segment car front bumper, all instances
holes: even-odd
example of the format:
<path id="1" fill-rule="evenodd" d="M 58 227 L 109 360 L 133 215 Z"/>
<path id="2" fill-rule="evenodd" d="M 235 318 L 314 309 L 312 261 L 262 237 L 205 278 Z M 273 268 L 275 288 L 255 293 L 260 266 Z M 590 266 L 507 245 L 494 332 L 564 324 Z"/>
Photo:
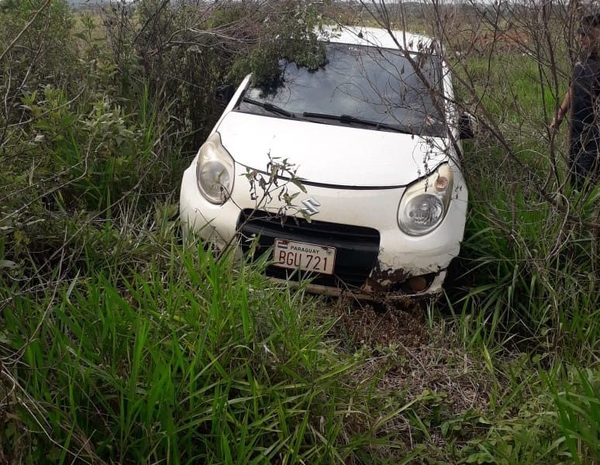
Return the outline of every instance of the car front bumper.
<path id="1" fill-rule="evenodd" d="M 184 173 L 181 189 L 180 212 L 184 229 L 221 248 L 233 245 L 240 256 L 246 248 L 238 232 L 250 228 L 259 238 L 258 252 L 269 250 L 275 237 L 335 247 L 339 251 L 333 277 L 312 275 L 312 290 L 327 294 L 338 294 L 347 290 L 355 294 L 371 296 L 383 293 L 403 295 L 419 294 L 424 295 L 440 293 L 449 262 L 458 255 L 464 231 L 467 203 L 467 191 L 461 172 L 454 167 L 454 193 L 444 220 L 434 231 L 419 237 L 406 235 L 398 227 L 397 216 L 398 206 L 405 188 L 349 189 L 304 185 L 305 193 L 291 183 L 278 187 L 264 202 L 260 191 L 257 200 L 250 199 L 251 184 L 248 177 L 238 174 L 245 172 L 245 168 L 236 164 L 236 178 L 231 198 L 222 206 L 211 204 L 198 192 L 194 162 Z M 317 201 L 319 212 L 313 215 L 310 222 L 304 219 L 297 206 L 309 198 Z M 279 279 L 289 279 L 289 270 L 270 266 L 268 274 Z M 297 194 L 292 204 L 285 204 L 277 195 L 285 188 L 290 196 Z M 360 268 L 354 279 L 344 278 L 344 268 Z M 286 227 L 285 219 L 306 225 L 306 228 Z M 373 237 L 361 235 L 363 230 L 375 232 L 378 237 L 376 244 Z M 314 232 L 315 227 L 310 225 L 326 225 L 325 231 Z M 267 225 L 255 223 L 268 217 Z M 341 234 L 337 231 L 348 230 L 349 234 Z M 415 292 L 415 279 L 420 283 Z"/>

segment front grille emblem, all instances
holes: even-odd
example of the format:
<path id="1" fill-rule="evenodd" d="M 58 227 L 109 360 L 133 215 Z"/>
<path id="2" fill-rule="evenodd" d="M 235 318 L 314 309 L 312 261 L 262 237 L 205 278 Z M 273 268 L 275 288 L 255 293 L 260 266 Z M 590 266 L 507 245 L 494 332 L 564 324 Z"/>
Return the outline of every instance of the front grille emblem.
<path id="1" fill-rule="evenodd" d="M 312 216 L 318 213 L 319 213 L 319 209 L 317 208 L 321 206 L 321 205 L 318 201 L 313 198 L 308 198 L 310 199 L 303 200 L 302 203 L 305 207 L 300 210 L 309 216 Z"/>

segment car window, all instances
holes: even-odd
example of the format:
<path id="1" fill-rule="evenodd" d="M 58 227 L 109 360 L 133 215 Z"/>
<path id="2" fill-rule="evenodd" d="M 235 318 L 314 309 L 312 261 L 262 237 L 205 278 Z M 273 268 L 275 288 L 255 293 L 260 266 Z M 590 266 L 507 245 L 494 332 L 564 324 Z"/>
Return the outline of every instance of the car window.
<path id="1" fill-rule="evenodd" d="M 250 87 L 243 97 L 277 106 L 300 117 L 306 112 L 333 115 L 346 115 L 392 126 L 404 131 L 421 135 L 443 136 L 443 116 L 434 104 L 432 94 L 441 92 L 440 63 L 437 55 L 413 53 L 408 60 L 403 51 L 345 44 L 327 44 L 326 49 L 326 63 L 315 72 L 285 60 L 279 61 L 282 73 L 279 81 L 267 89 L 259 86 Z M 241 101 L 238 110 L 267 115 L 264 108 Z M 413 63 L 417 64 L 420 74 L 414 70 Z M 328 119 L 328 124 L 341 124 Z"/>

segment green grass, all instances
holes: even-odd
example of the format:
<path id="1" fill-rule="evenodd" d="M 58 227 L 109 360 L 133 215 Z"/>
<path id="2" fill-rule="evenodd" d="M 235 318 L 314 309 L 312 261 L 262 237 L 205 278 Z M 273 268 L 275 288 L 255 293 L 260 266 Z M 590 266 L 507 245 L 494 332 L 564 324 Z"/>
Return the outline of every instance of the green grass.
<path id="1" fill-rule="evenodd" d="M 598 370 L 584 370 L 580 369 L 566 377 L 565 383 L 558 383 L 549 377 L 548 383 L 554 398 L 557 409 L 560 427 L 571 454 L 576 464 L 589 463 L 597 463 L 600 459 L 600 390 L 598 382 Z"/>
<path id="2" fill-rule="evenodd" d="M 3 420 L 0 439 L 19 433 L 19 442 L 5 444 L 4 455 L 43 464 L 91 461 L 95 463 L 315 463 L 540 463 L 558 463 L 552 452 L 569 453 L 559 429 L 553 417 L 554 401 L 540 377 L 546 371 L 525 359 L 510 361 L 477 354 L 481 344 L 465 351 L 452 323 L 433 318 L 428 342 L 407 347 L 401 344 L 357 343 L 328 307 L 334 304 L 269 282 L 255 265 L 236 264 L 227 256 L 219 259 L 201 247 L 186 248 L 176 243 L 172 232 L 146 231 L 143 243 L 156 242 L 154 259 L 131 263 L 124 255 L 36 294 L 18 294 L 6 279 L 0 300 L 11 302 L 3 314 L 2 349 L 4 366 L 19 384 L 13 387 L 12 416 Z M 465 403 L 464 394 L 480 383 L 481 402 Z M 385 326 L 374 313 L 373 330 L 385 332 Z M 363 309 L 348 310 L 350 317 Z M 5 390 L 12 385 L 3 377 Z"/>
<path id="3" fill-rule="evenodd" d="M 459 84 L 458 93 L 465 102 L 470 102 L 481 121 L 481 131 L 475 140 L 466 144 L 463 165 L 469 187 L 469 217 L 458 270 L 460 289 L 450 287 L 449 305 L 469 346 L 481 343 L 488 345 L 522 344 L 521 349 L 536 352 L 557 354 L 568 359 L 594 361 L 600 328 L 595 317 L 600 306 L 597 282 L 597 234 L 591 226 L 598 214 L 597 197 L 600 190 L 578 194 L 571 191 L 566 183 L 566 128 L 550 143 L 547 125 L 568 83 L 565 77 L 569 66 L 565 45 L 557 44 L 556 55 L 558 69 L 551 70 L 543 53 L 540 59 L 518 51 L 453 58 Z"/>
<path id="4" fill-rule="evenodd" d="M 341 463 L 353 450 L 342 438 L 344 410 L 352 394 L 340 383 L 340 376 L 352 369 L 354 360 L 336 353 L 335 344 L 322 341 L 332 322 L 316 320 L 313 303 L 282 288 L 274 289 L 254 269 L 242 267 L 232 272 L 229 259 L 217 261 L 201 248 L 173 254 L 163 268 L 151 265 L 143 272 L 109 275 L 101 272 L 60 285 L 53 298 L 16 298 L 4 320 L 5 349 L 22 352 L 20 363 L 12 367 L 21 384 L 20 393 L 36 400 L 37 414 L 21 416 L 21 420 L 35 431 L 39 422 L 57 445 L 37 448 L 36 463 L 53 463 L 44 459 L 48 450 L 64 455 L 93 441 L 93 451 L 82 450 L 82 458 L 118 463 L 154 463 L 165 459 L 169 463 L 269 463 L 280 460 L 286 463 Z M 45 435 L 36 435 L 43 443 Z"/>

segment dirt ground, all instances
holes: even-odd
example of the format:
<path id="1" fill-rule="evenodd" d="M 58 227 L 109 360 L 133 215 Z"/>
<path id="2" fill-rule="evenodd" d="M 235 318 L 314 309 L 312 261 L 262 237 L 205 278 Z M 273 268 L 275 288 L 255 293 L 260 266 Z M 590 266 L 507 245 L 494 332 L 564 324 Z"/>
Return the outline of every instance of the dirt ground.
<path id="1" fill-rule="evenodd" d="M 424 306 L 410 301 L 399 304 L 381 304 L 377 305 L 349 300 L 338 300 L 330 309 L 337 322 L 331 334 L 349 351 L 365 350 L 368 355 L 367 362 L 360 372 L 365 381 L 376 376 L 380 377 L 378 387 L 384 391 L 402 393 L 408 400 L 429 392 L 439 395 L 450 414 L 460 414 L 470 410 L 486 410 L 491 380 L 482 358 L 469 353 L 459 342 L 452 328 L 441 320 L 431 323 L 426 320 Z"/>

